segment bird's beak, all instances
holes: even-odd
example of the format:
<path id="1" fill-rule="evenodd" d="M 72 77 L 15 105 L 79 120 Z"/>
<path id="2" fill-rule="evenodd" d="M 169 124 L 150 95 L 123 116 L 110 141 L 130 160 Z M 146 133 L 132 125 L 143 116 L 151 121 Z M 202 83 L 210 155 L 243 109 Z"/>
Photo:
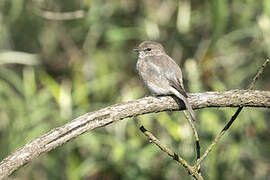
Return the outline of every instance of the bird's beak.
<path id="1" fill-rule="evenodd" d="M 134 48 L 133 51 L 138 52 L 141 50 L 138 48 Z"/>

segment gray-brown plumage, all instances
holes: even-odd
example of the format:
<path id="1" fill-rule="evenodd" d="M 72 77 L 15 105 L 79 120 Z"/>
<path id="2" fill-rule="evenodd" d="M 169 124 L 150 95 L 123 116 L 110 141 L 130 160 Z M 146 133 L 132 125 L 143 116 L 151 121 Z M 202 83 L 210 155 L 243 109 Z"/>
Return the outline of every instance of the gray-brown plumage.
<path id="1" fill-rule="evenodd" d="M 159 43 L 151 41 L 145 41 L 140 44 L 138 48 L 133 49 L 139 53 L 139 57 L 136 66 L 136 68 L 140 76 L 143 80 L 146 85 L 151 92 L 156 95 L 174 95 L 183 101 L 193 120 L 195 121 L 196 117 L 194 112 L 187 99 L 187 95 L 183 86 L 182 73 L 180 67 L 176 64 L 174 60 L 167 55 L 162 45 Z"/>

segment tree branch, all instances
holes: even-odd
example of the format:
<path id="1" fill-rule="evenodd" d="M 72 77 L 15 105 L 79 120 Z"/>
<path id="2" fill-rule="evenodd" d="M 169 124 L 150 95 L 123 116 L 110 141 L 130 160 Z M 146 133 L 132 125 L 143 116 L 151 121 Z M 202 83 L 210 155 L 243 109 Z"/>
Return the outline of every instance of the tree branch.
<path id="1" fill-rule="evenodd" d="M 84 133 L 91 130 L 108 125 L 109 124 L 127 118 L 149 113 L 173 110 L 179 110 L 179 107 L 172 97 L 167 96 L 163 97 L 147 97 L 134 101 L 113 105 L 91 113 L 87 113 L 62 126 L 53 129 L 47 133 L 33 140 L 4 159 L 0 164 L 0 179 L 5 178 L 20 167 L 36 158 L 40 155 L 51 150 Z M 270 92 L 268 91 L 230 90 L 232 91 L 220 92 L 210 92 L 189 94 L 189 101 L 193 108 L 194 109 L 209 107 L 237 107 L 241 106 L 270 108 Z M 180 110 L 183 110 L 183 105 Z"/>

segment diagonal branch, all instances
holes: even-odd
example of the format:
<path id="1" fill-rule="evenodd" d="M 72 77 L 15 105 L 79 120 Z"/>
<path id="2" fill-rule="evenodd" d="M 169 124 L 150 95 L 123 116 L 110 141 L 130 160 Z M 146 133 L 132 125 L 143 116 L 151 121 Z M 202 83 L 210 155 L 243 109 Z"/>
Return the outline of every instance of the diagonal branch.
<path id="1" fill-rule="evenodd" d="M 159 141 L 154 135 L 144 128 L 144 126 L 141 126 L 140 129 L 144 135 L 148 137 L 150 141 L 154 143 L 156 145 L 163 151 L 165 152 L 172 158 L 184 167 L 189 174 L 193 176 L 196 180 L 203 180 L 203 178 L 199 173 L 198 174 L 196 168 L 195 170 L 179 155 L 175 153 Z"/>
<path id="2" fill-rule="evenodd" d="M 104 108 L 100 110 L 85 114 L 75 119 L 68 123 L 53 129 L 47 133 L 35 139 L 19 149 L 4 159 L 0 164 L 0 180 L 6 177 L 23 165 L 35 159 L 40 155 L 51 150 L 84 133 L 97 128 L 102 127 L 123 119 L 149 113 L 173 110 L 183 110 L 184 107 L 179 106 L 172 97 L 166 96 L 164 97 L 147 97 L 139 99 L 138 100 L 114 105 Z M 230 90 L 232 91 L 218 92 L 210 92 L 189 94 L 189 101 L 193 108 L 196 109 L 210 107 L 237 107 L 241 106 L 256 107 L 263 107 L 270 108 L 270 91 L 259 91 L 237 90 Z"/>
<path id="3" fill-rule="evenodd" d="M 242 110 L 243 108 L 243 106 L 239 106 L 237 110 L 233 116 L 232 116 L 230 120 L 220 132 L 215 138 L 213 141 L 206 150 L 202 157 L 198 159 L 198 160 L 194 166 L 195 169 L 199 169 L 200 165 L 201 162 L 207 157 L 208 153 L 212 150 L 215 145 L 221 138 L 225 133 L 231 126 L 238 116 Z M 268 59 L 266 59 L 262 66 L 260 68 L 255 76 L 252 81 L 248 88 L 248 90 L 253 90 L 256 82 L 263 72 L 266 66 L 269 64 L 270 60 Z"/>

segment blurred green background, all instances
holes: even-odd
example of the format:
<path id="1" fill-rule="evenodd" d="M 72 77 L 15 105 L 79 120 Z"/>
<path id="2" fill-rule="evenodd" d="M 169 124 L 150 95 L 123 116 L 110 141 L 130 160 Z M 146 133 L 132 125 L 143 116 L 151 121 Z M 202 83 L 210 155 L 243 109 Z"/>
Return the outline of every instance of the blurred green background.
<path id="1" fill-rule="evenodd" d="M 158 0 L 137 1 L 133 0 L 83 0 L 79 1 L 73 0 L 66 1 L 54 0 L 0 0 L 0 156 L 1 160 L 16 149 L 53 128 L 61 125 L 84 113 L 96 110 L 117 103 L 144 97 L 148 93 L 138 76 L 135 69 L 137 55 L 131 50 L 143 40 L 153 40 L 161 42 L 170 56 L 182 66 L 187 92 L 221 91 L 246 88 L 265 58 L 270 57 L 270 0 L 238 0 L 234 1 L 216 0 L 203 1 L 177 0 L 164 1 Z M 145 115 L 119 122 L 83 135 L 44 155 L 16 171 L 11 177 L 15 179 L 37 179 L 41 180 L 54 179 L 102 179 L 106 180 L 117 179 L 137 179 L 141 180 L 156 179 L 190 179 L 182 167 L 177 164 L 146 139 L 136 127 L 136 120 L 154 133 L 161 141 L 175 151 L 180 153 L 190 162 L 195 162 L 194 141 L 191 130 L 181 112 L 166 112 Z M 203 176 L 207 179 L 256 179 L 263 180 L 270 179 L 270 152 L 269 109 L 245 108 L 229 132 L 209 155 L 202 165 Z M 196 111 L 203 152 L 234 112 L 235 108 L 207 108 Z M 256 85 L 256 89 L 270 90 L 270 73 L 269 66 Z M 82 17 L 65 21 L 55 20 L 59 15 L 51 12 L 76 12 L 80 10 Z"/>

